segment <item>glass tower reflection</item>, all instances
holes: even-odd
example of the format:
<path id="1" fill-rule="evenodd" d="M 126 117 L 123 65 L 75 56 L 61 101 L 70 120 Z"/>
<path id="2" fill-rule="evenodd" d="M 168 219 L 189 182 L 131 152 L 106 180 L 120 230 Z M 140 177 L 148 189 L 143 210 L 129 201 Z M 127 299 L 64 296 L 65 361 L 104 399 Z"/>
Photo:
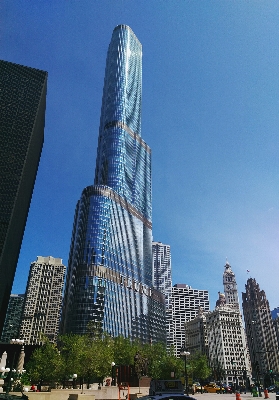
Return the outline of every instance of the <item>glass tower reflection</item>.
<path id="1" fill-rule="evenodd" d="M 103 330 L 114 336 L 122 335 L 133 339 L 138 338 L 145 342 L 152 340 L 157 341 L 165 341 L 165 308 L 163 295 L 152 287 L 152 221 L 151 188 L 151 150 L 141 137 L 142 50 L 142 46 L 133 32 L 128 26 L 120 25 L 114 29 L 108 51 L 106 64 L 94 185 L 85 188 L 76 207 L 66 282 L 62 320 L 62 332 L 84 333 L 90 321 L 101 323 Z"/>

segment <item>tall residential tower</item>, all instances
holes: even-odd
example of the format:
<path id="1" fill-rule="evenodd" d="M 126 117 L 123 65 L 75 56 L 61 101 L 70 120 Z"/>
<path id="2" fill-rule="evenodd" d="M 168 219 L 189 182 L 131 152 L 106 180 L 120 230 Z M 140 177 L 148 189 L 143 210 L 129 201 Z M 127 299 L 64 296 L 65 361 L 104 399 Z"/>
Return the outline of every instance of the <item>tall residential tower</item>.
<path id="1" fill-rule="evenodd" d="M 45 257 L 39 256 L 36 261 L 32 262 L 30 268 L 26 291 L 20 331 L 19 337 L 24 340 L 25 344 L 40 344 L 42 341 L 42 334 L 47 337 L 52 342 L 56 342 L 59 331 L 59 326 L 61 314 L 62 300 L 62 294 L 66 267 L 62 263 L 62 259 L 49 256 Z"/>
<path id="2" fill-rule="evenodd" d="M 152 217 L 151 194 L 151 150 L 141 137 L 142 48 L 141 44 L 131 29 L 125 25 L 119 25 L 114 29 L 107 56 L 104 84 L 94 185 L 85 188 L 76 206 L 66 282 L 62 320 L 62 332 L 85 333 L 89 322 L 98 323 L 103 330 L 114 336 L 122 335 L 133 339 L 138 338 L 145 342 L 153 340 L 165 340 L 165 311 L 164 296 L 152 288 Z"/>
<path id="3" fill-rule="evenodd" d="M 0 60 L 0 101 L 1 105 L 0 122 L 0 333 L 1 333 L 4 322 L 12 287 L 29 208 L 43 144 L 45 117 L 47 76 L 46 72 Z"/>
<path id="4" fill-rule="evenodd" d="M 190 286 L 185 284 L 176 284 L 172 287 L 171 308 L 171 317 L 173 321 L 173 333 L 172 331 L 174 350 L 178 357 L 182 348 L 187 348 L 188 344 L 188 335 L 185 329 L 186 323 L 197 317 L 197 316 L 202 308 L 205 312 L 209 311 L 209 294 L 207 290 L 194 289 Z"/>

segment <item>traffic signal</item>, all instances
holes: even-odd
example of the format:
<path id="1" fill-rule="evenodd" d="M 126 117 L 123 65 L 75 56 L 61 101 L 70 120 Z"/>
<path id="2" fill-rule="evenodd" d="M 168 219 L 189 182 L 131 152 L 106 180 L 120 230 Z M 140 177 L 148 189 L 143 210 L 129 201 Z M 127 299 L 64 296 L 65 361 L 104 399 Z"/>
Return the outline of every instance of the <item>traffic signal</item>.
<path id="1" fill-rule="evenodd" d="M 267 387 L 268 387 L 272 384 L 270 374 L 268 373 L 267 372 L 264 376 L 264 386 Z"/>
<path id="2" fill-rule="evenodd" d="M 243 372 L 243 379 L 246 380 L 247 378 L 247 372 L 245 369 Z"/>
<path id="3" fill-rule="evenodd" d="M 273 370 L 271 368 L 269 372 L 271 383 L 272 384 L 274 384 L 275 376 L 275 374 L 273 374 Z"/>

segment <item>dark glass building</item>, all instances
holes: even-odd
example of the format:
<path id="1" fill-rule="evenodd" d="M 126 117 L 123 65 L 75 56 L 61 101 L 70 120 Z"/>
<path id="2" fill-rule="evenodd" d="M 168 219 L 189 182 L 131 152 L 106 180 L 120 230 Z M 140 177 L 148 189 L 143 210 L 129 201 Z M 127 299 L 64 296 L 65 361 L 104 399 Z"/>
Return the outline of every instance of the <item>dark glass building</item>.
<path id="1" fill-rule="evenodd" d="M 47 72 L 42 71 L 0 60 L 0 333 L 2 331 L 11 291 L 29 208 L 43 144 L 46 101 Z"/>
<path id="2" fill-rule="evenodd" d="M 10 297 L 5 319 L 4 326 L 2 331 L 1 342 L 10 343 L 13 338 L 19 338 L 19 334 L 22 316 L 24 302 L 25 296 L 24 294 L 11 294 Z"/>
<path id="3" fill-rule="evenodd" d="M 152 216 L 151 193 L 151 150 L 141 137 L 142 50 L 142 46 L 133 32 L 128 26 L 120 25 L 114 29 L 107 56 L 100 124 L 94 186 L 90 186 L 84 189 L 76 208 L 68 266 L 62 323 L 62 332 L 84 333 L 90 321 L 101 323 L 103 330 L 114 336 L 122 335 L 133 339 L 138 338 L 145 342 L 152 341 L 165 341 L 165 313 L 164 296 L 152 288 Z"/>

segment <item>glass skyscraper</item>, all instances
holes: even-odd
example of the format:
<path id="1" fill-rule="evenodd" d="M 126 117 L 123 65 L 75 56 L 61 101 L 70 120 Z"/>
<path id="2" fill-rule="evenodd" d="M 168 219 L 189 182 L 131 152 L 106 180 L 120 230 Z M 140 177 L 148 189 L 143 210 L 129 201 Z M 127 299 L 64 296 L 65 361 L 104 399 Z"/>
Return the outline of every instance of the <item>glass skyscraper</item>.
<path id="1" fill-rule="evenodd" d="M 19 254 L 34 186 L 44 139 L 47 81 L 47 72 L 1 60 L 0 61 L 0 102 L 1 106 L 0 117 L 0 334 L 1 334 L 10 297 Z"/>
<path id="2" fill-rule="evenodd" d="M 22 315 L 23 308 L 24 304 L 25 296 L 24 294 L 11 294 L 10 297 L 3 328 L 1 338 L 1 342 L 6 343 L 10 343 L 13 338 L 19 338 L 19 334 Z"/>
<path id="3" fill-rule="evenodd" d="M 122 335 L 133 339 L 138 338 L 145 342 L 152 341 L 165 341 L 165 314 L 164 295 L 152 288 L 152 221 L 151 188 L 151 150 L 141 137 L 142 50 L 142 46 L 129 26 L 119 25 L 114 29 L 108 51 L 105 74 L 94 185 L 85 188 L 76 207 L 66 282 L 62 320 L 62 332 L 84 333 L 90 321 L 101 323 L 103 330 L 114 336 Z"/>

